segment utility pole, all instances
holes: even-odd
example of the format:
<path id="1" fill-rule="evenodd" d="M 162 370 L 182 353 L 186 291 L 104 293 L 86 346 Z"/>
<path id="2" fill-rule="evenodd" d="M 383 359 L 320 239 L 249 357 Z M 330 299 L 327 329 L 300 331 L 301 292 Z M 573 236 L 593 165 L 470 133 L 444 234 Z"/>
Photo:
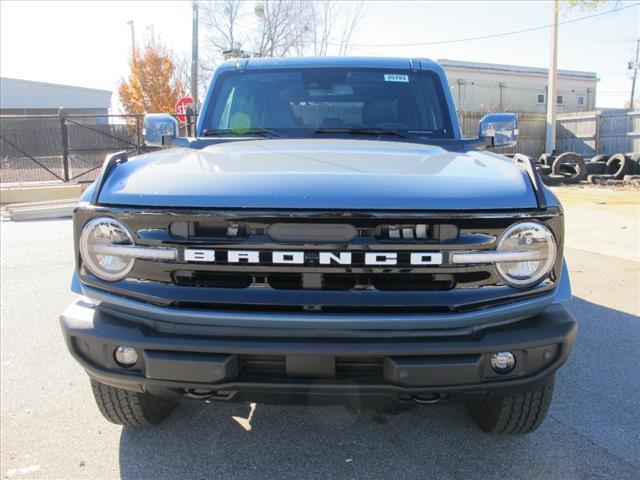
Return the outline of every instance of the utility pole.
<path id="1" fill-rule="evenodd" d="M 194 101 L 194 118 L 198 111 L 198 4 L 196 0 L 192 0 L 192 49 L 191 72 L 191 95 Z"/>
<path id="2" fill-rule="evenodd" d="M 551 44 L 551 55 L 548 79 L 547 102 L 546 136 L 545 143 L 545 152 L 549 154 L 553 154 L 556 147 L 556 109 L 557 87 L 557 54 L 558 32 L 558 14 L 559 4 L 558 0 L 554 0 L 552 6 L 553 10 L 553 14 Z"/>
<path id="3" fill-rule="evenodd" d="M 632 111 L 634 108 L 634 103 L 635 89 L 636 81 L 638 70 L 640 42 L 640 37 L 638 40 L 637 38 L 636 49 L 635 62 L 633 66 L 634 71 L 633 76 L 629 107 Z"/>
<path id="4" fill-rule="evenodd" d="M 134 26 L 134 22 L 135 21 L 131 20 L 126 23 L 131 27 L 131 50 L 132 60 L 135 59 L 135 37 Z"/>

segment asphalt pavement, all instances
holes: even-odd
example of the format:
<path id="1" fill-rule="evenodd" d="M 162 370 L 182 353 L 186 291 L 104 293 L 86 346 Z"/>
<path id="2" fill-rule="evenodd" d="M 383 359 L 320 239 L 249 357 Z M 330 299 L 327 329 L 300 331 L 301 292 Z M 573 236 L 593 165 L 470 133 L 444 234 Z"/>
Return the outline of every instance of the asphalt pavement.
<path id="1" fill-rule="evenodd" d="M 94 404 L 87 376 L 67 353 L 56 317 L 75 296 L 68 290 L 73 267 L 71 220 L 53 220 L 34 222 L 1 222 L 1 349 L 0 418 L 1 472 L 4 478 L 114 478 L 139 479 L 190 478 L 282 478 L 289 479 L 334 478 L 501 478 L 551 479 L 640 478 L 640 264 L 630 259 L 571 248 L 566 251 L 575 296 L 568 306 L 580 322 L 580 330 L 572 357 L 557 375 L 555 398 L 546 421 L 537 433 L 521 437 L 488 436 L 475 427 L 462 406 L 448 405 L 381 411 L 346 406 L 324 407 L 183 403 L 166 424 L 154 429 L 123 428 L 104 421 Z M 597 227 L 606 229 L 606 221 L 599 217 Z"/>

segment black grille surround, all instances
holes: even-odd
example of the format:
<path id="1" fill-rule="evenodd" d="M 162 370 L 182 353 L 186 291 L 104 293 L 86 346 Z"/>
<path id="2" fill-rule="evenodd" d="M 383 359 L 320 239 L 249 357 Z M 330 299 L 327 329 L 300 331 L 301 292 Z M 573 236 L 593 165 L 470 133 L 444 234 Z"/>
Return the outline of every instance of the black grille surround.
<path id="1" fill-rule="evenodd" d="M 262 211 L 228 210 L 223 211 L 146 208 L 134 209 L 82 204 L 76 210 L 74 216 L 76 246 L 83 226 L 91 219 L 100 216 L 113 217 L 128 226 L 137 245 L 176 248 L 179 256 L 175 261 L 136 260 L 129 277 L 119 282 L 105 282 L 89 274 L 76 250 L 77 267 L 82 282 L 94 288 L 159 305 L 184 307 L 241 310 L 337 312 L 359 313 L 374 310 L 398 312 L 459 311 L 485 307 L 518 298 L 542 294 L 553 289 L 562 267 L 563 235 L 563 213 L 556 207 L 526 211 L 458 212 Z M 519 290 L 503 284 L 493 264 L 457 265 L 449 263 L 449 253 L 456 251 L 493 250 L 501 233 L 512 224 L 524 220 L 537 220 L 546 224 L 555 235 L 559 252 L 554 267 L 548 278 L 535 287 Z M 358 235 L 347 243 L 325 238 L 320 242 L 273 241 L 269 234 L 269 226 L 291 224 L 293 232 L 305 225 L 349 225 Z M 304 251 L 304 264 L 277 265 L 269 261 L 272 251 Z M 351 252 L 352 265 L 318 265 L 317 252 Z M 373 266 L 363 264 L 365 252 L 397 252 L 397 265 Z M 216 253 L 216 263 L 185 262 L 184 250 L 188 248 L 214 249 Z M 414 266 L 409 263 L 409 252 L 442 252 L 442 264 Z M 227 252 L 235 250 L 260 252 L 260 263 L 254 264 L 227 262 Z M 341 231 L 324 227 L 323 232 Z"/>

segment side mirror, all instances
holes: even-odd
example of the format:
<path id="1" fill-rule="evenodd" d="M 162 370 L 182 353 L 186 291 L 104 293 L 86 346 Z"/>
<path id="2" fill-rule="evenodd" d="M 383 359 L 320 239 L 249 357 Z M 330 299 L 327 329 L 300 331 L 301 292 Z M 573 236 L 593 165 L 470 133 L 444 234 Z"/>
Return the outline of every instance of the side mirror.
<path id="1" fill-rule="evenodd" d="M 170 146 L 172 139 L 177 138 L 179 126 L 177 120 L 170 115 L 166 114 L 148 114 L 144 116 L 143 129 L 144 143 L 148 146 L 159 147 Z"/>
<path id="2" fill-rule="evenodd" d="M 479 131 L 478 136 L 481 138 L 488 138 L 492 139 L 492 147 L 514 147 L 517 143 L 519 131 L 518 130 L 518 122 L 516 114 L 510 113 L 491 113 L 482 117 L 479 122 Z"/>

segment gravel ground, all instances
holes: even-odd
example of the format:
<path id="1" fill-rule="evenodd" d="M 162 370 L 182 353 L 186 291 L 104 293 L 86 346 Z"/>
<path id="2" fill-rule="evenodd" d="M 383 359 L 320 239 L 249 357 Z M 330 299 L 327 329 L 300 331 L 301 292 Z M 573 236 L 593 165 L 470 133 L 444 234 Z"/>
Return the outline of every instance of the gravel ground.
<path id="1" fill-rule="evenodd" d="M 640 264 L 629 258 L 599 253 L 603 248 L 568 248 L 566 253 L 575 295 L 569 306 L 581 324 L 573 355 L 557 376 L 555 398 L 546 421 L 538 432 L 524 437 L 492 437 L 479 432 L 461 406 L 430 406 L 388 412 L 359 410 L 353 407 L 256 406 L 253 411 L 249 405 L 184 403 L 164 426 L 150 430 L 124 429 L 106 422 L 95 407 L 86 375 L 66 352 L 56 317 L 74 297 L 68 290 L 72 268 L 71 221 L 65 220 L 22 223 L 3 222 L 1 250 L 1 472 L 4 478 L 112 478 L 141 479 L 180 478 L 475 478 L 542 478 L 547 479 L 640 478 L 640 317 Z M 607 230 L 607 215 L 598 217 L 598 229 Z"/>

